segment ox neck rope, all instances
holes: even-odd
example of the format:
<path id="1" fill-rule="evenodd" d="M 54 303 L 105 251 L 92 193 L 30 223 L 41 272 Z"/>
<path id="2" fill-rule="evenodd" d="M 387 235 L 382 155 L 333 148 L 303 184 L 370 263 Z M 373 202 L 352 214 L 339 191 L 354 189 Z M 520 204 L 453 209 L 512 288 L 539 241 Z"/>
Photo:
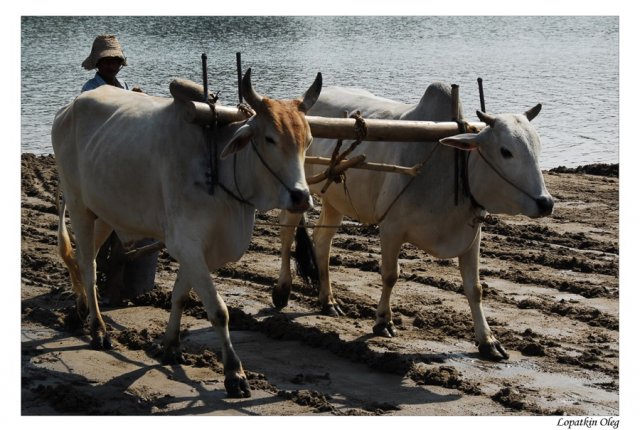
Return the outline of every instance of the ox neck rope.
<path id="1" fill-rule="evenodd" d="M 469 170 L 469 164 L 470 152 L 467 151 L 462 155 L 463 161 L 461 172 L 461 177 L 463 181 L 463 189 L 464 195 L 470 198 L 473 209 L 479 209 L 482 213 L 476 216 L 471 226 L 475 226 L 479 223 L 484 223 L 492 225 L 497 222 L 495 218 L 488 214 L 484 206 L 477 201 L 471 192 L 468 174 Z M 496 167 L 492 164 L 479 149 L 475 150 L 485 163 L 504 181 L 531 199 L 535 202 L 536 200 L 532 195 L 518 186 L 509 179 Z"/>
<path id="2" fill-rule="evenodd" d="M 276 180 L 291 194 L 295 191 L 285 183 L 280 177 L 266 161 L 263 156 L 258 149 L 253 138 L 250 139 L 251 146 L 254 151 L 263 165 Z M 232 191 L 228 189 L 221 183 L 219 184 L 227 193 L 240 202 L 246 204 L 256 207 L 251 202 L 244 198 L 240 189 L 237 178 L 237 153 L 234 153 L 234 165 L 233 170 L 234 184 L 236 189 L 239 196 L 236 196 Z"/>
<path id="3" fill-rule="evenodd" d="M 214 186 L 218 186 L 229 195 L 236 200 L 246 205 L 253 206 L 250 202 L 245 199 L 242 195 L 238 196 L 235 194 L 219 180 L 219 170 L 217 136 L 218 123 L 217 118 L 217 112 L 215 108 L 215 101 L 208 103 L 213 116 L 211 123 L 202 127 L 205 135 L 205 138 L 208 143 L 208 168 L 206 174 L 206 182 L 208 186 L 207 191 L 209 195 L 214 195 Z M 235 184 L 237 189 L 236 170 L 236 154 L 234 154 L 234 168 L 233 166 Z"/>
<path id="4" fill-rule="evenodd" d="M 208 103 L 213 116 L 211 123 L 202 127 L 208 145 L 208 170 L 205 175 L 208 188 L 208 194 L 213 195 L 216 184 L 231 197 L 235 200 L 245 205 L 255 208 L 255 205 L 248 200 L 244 198 L 240 190 L 237 178 L 237 153 L 234 153 L 233 166 L 233 173 L 234 185 L 237 191 L 237 195 L 219 180 L 218 144 L 217 140 L 218 118 L 217 112 L 215 108 L 215 104 L 217 100 L 217 95 L 213 100 Z M 293 189 L 286 185 L 284 182 L 264 159 L 252 138 L 251 145 L 261 162 L 270 173 L 291 193 L 293 193 Z M 247 116 L 245 123 L 249 120 L 251 116 L 255 115 L 255 111 L 246 103 L 240 103 L 237 108 Z"/>
<path id="5" fill-rule="evenodd" d="M 516 184 L 511 180 L 500 170 L 490 162 L 480 150 L 479 147 L 476 152 L 493 171 L 502 179 L 507 183 L 535 202 L 538 200 L 528 192 Z"/>
<path id="6" fill-rule="evenodd" d="M 459 177 L 462 181 L 464 196 L 469 197 L 474 209 L 478 209 L 485 210 L 483 206 L 478 203 L 471 193 L 469 184 L 468 169 L 468 152 L 464 151 L 456 150 L 454 160 L 455 190 L 455 194 L 454 198 L 456 207 L 458 204 Z M 417 175 L 410 178 L 409 180 L 392 201 L 381 216 L 374 225 L 380 225 L 387 216 L 395 204 L 414 181 Z M 438 145 L 434 145 L 434 147 L 427 157 L 416 166 L 419 174 L 424 166 L 427 164 L 438 148 Z M 464 134 L 467 129 L 467 122 L 460 120 L 455 120 L 458 124 L 459 131 Z M 348 190 L 346 186 L 346 178 L 345 176 L 344 187 L 344 191 L 348 196 Z M 357 212 L 349 195 L 349 200 L 353 209 Z"/>
<path id="7" fill-rule="evenodd" d="M 454 163 L 455 167 L 455 204 L 458 206 L 459 178 L 462 182 L 463 195 L 470 198 L 471 202 L 473 208 L 486 211 L 485 207 L 476 200 L 471 191 L 469 180 L 469 164 L 470 152 L 455 149 L 455 159 Z M 481 158 L 501 179 L 531 199 L 535 202 L 536 200 L 532 195 L 517 185 L 512 181 L 500 170 L 490 162 L 478 147 L 476 151 Z M 467 122 L 456 119 L 460 133 L 467 133 Z"/>
<path id="8" fill-rule="evenodd" d="M 429 153 L 427 157 L 421 162 L 417 166 L 418 175 L 412 176 L 409 180 L 390 204 L 387 208 L 383 214 L 376 223 L 378 226 L 384 220 L 395 204 L 409 187 L 412 184 L 423 168 L 431 158 L 438 148 L 435 144 L 433 148 Z"/>
<path id="9" fill-rule="evenodd" d="M 239 186 L 237 174 L 237 153 L 234 153 L 233 164 L 233 176 L 234 184 L 237 194 L 222 183 L 219 179 L 219 173 L 218 152 L 216 135 L 217 129 L 217 122 L 214 118 L 213 126 L 213 130 L 210 130 L 211 134 L 209 149 L 209 171 L 207 174 L 207 181 L 209 185 L 209 194 L 213 196 L 213 187 L 217 185 L 230 196 L 237 201 L 243 204 L 254 207 L 256 206 L 244 197 Z M 250 139 L 251 146 L 260 161 L 269 172 L 290 194 L 295 191 L 286 184 L 267 162 L 259 151 L 253 138 Z"/>
<path id="10" fill-rule="evenodd" d="M 252 137 L 251 142 L 252 147 L 259 159 L 263 165 L 276 180 L 291 194 L 293 194 L 295 190 L 286 184 L 275 171 L 266 161 L 263 156 L 258 149 Z"/>
<path id="11" fill-rule="evenodd" d="M 460 181 L 461 183 L 463 196 L 467 197 L 471 200 L 472 208 L 484 211 L 485 209 L 473 196 L 470 189 L 469 178 L 469 151 L 464 151 L 460 149 L 454 149 L 454 202 L 457 207 L 459 203 L 459 199 Z M 457 124 L 459 133 L 463 134 L 468 132 L 468 124 L 466 121 L 454 118 L 454 120 Z"/>
<path id="12" fill-rule="evenodd" d="M 463 196 L 467 197 L 469 198 L 474 209 L 486 210 L 483 205 L 480 204 L 473 195 L 470 188 L 469 175 L 469 165 L 470 151 L 465 151 L 457 150 L 455 151 L 460 151 L 460 155 L 456 159 L 456 166 L 458 166 L 458 160 L 461 160 L 460 164 L 459 173 L 462 184 Z M 456 182 L 456 206 L 458 203 L 458 186 Z M 458 167 L 455 168 L 458 170 Z"/>

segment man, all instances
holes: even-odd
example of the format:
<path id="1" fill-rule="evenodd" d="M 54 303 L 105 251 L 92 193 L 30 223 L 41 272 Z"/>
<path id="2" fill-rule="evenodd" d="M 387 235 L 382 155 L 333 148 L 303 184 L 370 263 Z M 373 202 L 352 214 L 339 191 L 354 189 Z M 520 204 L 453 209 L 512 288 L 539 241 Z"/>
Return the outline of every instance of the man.
<path id="1" fill-rule="evenodd" d="M 110 304 L 115 305 L 119 304 L 123 298 L 133 298 L 153 288 L 157 261 L 159 251 L 133 260 L 127 258 L 124 253 L 124 249 L 116 234 L 112 233 L 100 250 L 97 257 L 98 283 L 103 289 L 103 294 Z M 114 35 L 100 35 L 95 38 L 89 56 L 82 62 L 82 66 L 87 70 L 97 69 L 95 76 L 83 85 L 82 92 L 89 91 L 104 85 L 111 85 L 129 91 L 129 85 L 116 77 L 122 67 L 127 65 L 127 61 L 119 42 Z M 139 247 L 153 243 L 152 239 L 146 239 L 138 242 L 133 246 Z M 139 87 L 133 87 L 131 91 L 142 92 Z"/>
<path id="2" fill-rule="evenodd" d="M 102 85 L 106 84 L 129 90 L 129 87 L 127 83 L 117 78 L 117 75 L 123 66 L 127 66 L 127 61 L 123 51 L 117 39 L 114 35 L 100 35 L 95 38 L 90 55 L 83 61 L 82 66 L 87 70 L 97 69 L 95 76 L 84 84 L 82 88 L 82 92 L 97 88 Z M 132 91 L 142 92 L 138 87 L 134 87 Z"/>

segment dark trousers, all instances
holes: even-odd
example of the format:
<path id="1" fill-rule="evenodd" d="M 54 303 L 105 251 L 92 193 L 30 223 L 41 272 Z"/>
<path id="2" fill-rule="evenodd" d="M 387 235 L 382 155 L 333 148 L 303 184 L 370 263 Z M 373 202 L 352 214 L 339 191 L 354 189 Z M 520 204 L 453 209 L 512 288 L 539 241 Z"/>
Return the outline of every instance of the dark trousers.
<path id="1" fill-rule="evenodd" d="M 122 243 L 114 231 L 100 249 L 97 258 L 97 283 L 101 296 L 112 305 L 120 305 L 123 299 L 130 299 L 141 295 L 153 288 L 159 251 L 132 259 L 127 257 Z M 153 243 L 153 239 L 144 239 L 135 243 L 134 247 L 136 248 Z"/>

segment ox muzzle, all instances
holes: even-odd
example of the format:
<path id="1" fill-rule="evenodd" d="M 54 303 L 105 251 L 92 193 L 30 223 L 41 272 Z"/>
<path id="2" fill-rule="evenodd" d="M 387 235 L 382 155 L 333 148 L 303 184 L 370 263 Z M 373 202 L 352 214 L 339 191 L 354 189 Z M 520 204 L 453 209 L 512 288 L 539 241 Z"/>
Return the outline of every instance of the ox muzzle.
<path id="1" fill-rule="evenodd" d="M 289 193 L 292 204 L 287 210 L 291 212 L 297 213 L 301 213 L 306 211 L 313 207 L 313 201 L 309 191 L 305 189 L 290 189 Z"/>
<path id="2" fill-rule="evenodd" d="M 538 217 L 544 217 L 552 214 L 554 206 L 554 200 L 550 197 L 547 196 L 539 198 L 535 199 L 535 200 L 539 213 Z"/>

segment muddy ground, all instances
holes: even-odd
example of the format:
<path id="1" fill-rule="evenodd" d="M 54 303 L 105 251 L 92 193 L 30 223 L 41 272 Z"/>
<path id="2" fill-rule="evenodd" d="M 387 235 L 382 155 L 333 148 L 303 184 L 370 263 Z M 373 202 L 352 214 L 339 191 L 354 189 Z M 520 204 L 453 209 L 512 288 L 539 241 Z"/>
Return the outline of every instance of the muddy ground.
<path id="1" fill-rule="evenodd" d="M 158 362 L 158 346 L 165 327 L 177 264 L 165 252 L 161 253 L 155 288 L 144 296 L 119 307 L 103 306 L 104 315 L 112 334 L 114 347 L 111 351 L 91 350 L 87 331 L 68 325 L 74 306 L 68 275 L 56 252 L 56 175 L 52 156 L 22 155 L 22 294 L 21 411 L 23 415 L 364 415 L 619 415 L 619 342 L 618 213 L 619 207 L 617 167 L 545 172 L 548 188 L 557 201 L 553 216 L 543 219 L 497 216 L 493 225 L 486 225 L 481 252 L 481 274 L 489 323 L 512 358 L 499 364 L 480 359 L 474 342 L 470 312 L 461 287 L 456 260 L 438 260 L 407 244 L 401 254 L 401 275 L 392 300 L 399 335 L 391 340 L 371 336 L 380 289 L 378 269 L 380 250 L 375 227 L 344 228 L 336 235 L 331 267 L 335 291 L 347 316 L 337 318 L 320 315 L 314 290 L 296 278 L 289 306 L 279 313 L 272 308 L 270 290 L 277 281 L 279 266 L 277 228 L 258 224 L 249 250 L 239 263 L 229 265 L 212 275 L 230 310 L 232 339 L 250 380 L 253 396 L 248 399 L 226 399 L 217 339 L 196 296 L 188 305 L 183 322 L 183 343 L 187 364 L 165 367 Z M 260 222 L 277 220 L 275 211 L 257 216 Z"/>

